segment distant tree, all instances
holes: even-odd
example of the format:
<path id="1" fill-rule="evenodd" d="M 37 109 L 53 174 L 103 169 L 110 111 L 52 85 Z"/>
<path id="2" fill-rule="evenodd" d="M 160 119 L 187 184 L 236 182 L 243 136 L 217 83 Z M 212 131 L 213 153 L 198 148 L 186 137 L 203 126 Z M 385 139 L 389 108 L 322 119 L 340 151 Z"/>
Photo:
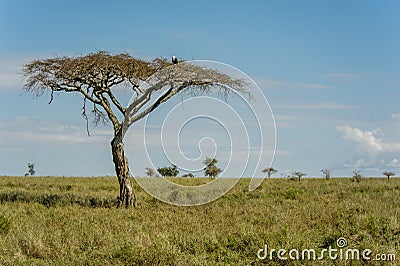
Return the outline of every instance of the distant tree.
<path id="1" fill-rule="evenodd" d="M 298 178 L 298 181 L 300 181 L 302 177 L 306 175 L 306 174 L 302 172 L 296 171 L 297 172 L 293 172 L 292 175 Z"/>
<path id="2" fill-rule="evenodd" d="M 262 170 L 263 173 L 267 173 L 266 174 L 269 179 L 271 176 L 271 174 L 277 173 L 279 171 L 273 168 L 274 167 L 269 167 Z"/>
<path id="3" fill-rule="evenodd" d="M 156 174 L 154 169 L 147 167 L 146 166 L 145 171 L 146 176 L 151 177 L 155 176 L 155 174 Z"/>
<path id="4" fill-rule="evenodd" d="M 182 177 L 188 177 L 192 178 L 195 176 L 191 173 L 187 173 L 187 174 L 182 175 Z"/>
<path id="5" fill-rule="evenodd" d="M 355 180 L 356 182 L 360 182 L 362 178 L 362 175 L 359 173 L 362 171 L 358 170 L 354 170 L 353 173 L 353 178 L 352 176 L 353 180 Z"/>
<path id="6" fill-rule="evenodd" d="M 387 176 L 388 182 L 390 177 L 390 176 L 394 176 L 396 174 L 393 172 L 392 172 L 387 171 L 383 172 L 383 175 Z"/>
<path id="7" fill-rule="evenodd" d="M 205 174 L 206 176 L 215 178 L 216 176 L 222 172 L 222 169 L 218 168 L 216 165 L 218 161 L 214 158 L 206 157 L 204 161 L 202 162 L 207 166 L 203 169 L 205 170 Z"/>
<path id="8" fill-rule="evenodd" d="M 33 176 L 36 172 L 34 169 L 34 163 L 29 163 L 27 164 L 28 166 L 28 172 L 24 175 L 27 176 Z"/>
<path id="9" fill-rule="evenodd" d="M 215 165 L 211 165 L 207 167 L 206 167 L 205 171 L 205 175 L 211 177 L 215 178 L 215 177 L 222 172 L 222 169 L 219 168 Z"/>
<path id="10" fill-rule="evenodd" d="M 329 179 L 331 176 L 333 172 L 333 170 L 327 169 L 322 169 L 321 171 L 324 175 L 326 179 Z"/>
<path id="11" fill-rule="evenodd" d="M 157 168 L 157 170 L 161 176 L 166 177 L 175 177 L 179 174 L 179 170 L 178 170 L 176 165 L 173 165 L 170 167 Z"/>

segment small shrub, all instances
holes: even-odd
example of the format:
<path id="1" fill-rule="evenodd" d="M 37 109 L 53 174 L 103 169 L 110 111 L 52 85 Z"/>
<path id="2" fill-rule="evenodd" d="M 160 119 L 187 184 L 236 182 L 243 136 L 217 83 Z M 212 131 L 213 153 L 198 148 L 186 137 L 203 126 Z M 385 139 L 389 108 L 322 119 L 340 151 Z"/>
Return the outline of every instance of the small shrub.
<path id="1" fill-rule="evenodd" d="M 361 176 L 360 171 L 355 171 L 357 170 L 353 171 L 353 174 L 352 181 L 356 181 L 358 184 L 362 179 L 362 174 Z"/>
<path id="2" fill-rule="evenodd" d="M 283 192 L 283 197 L 286 199 L 296 200 L 297 199 L 303 194 L 303 191 L 291 188 L 288 189 Z"/>
<path id="3" fill-rule="evenodd" d="M 11 229 L 12 225 L 12 219 L 3 215 L 0 215 L 0 234 L 8 234 Z"/>

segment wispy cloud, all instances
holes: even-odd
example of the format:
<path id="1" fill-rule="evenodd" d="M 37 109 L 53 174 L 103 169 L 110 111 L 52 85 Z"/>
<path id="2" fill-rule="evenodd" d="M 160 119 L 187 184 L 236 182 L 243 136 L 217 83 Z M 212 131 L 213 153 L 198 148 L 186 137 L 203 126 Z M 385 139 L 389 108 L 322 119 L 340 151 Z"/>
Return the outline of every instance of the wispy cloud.
<path id="1" fill-rule="evenodd" d="M 55 56 L 48 54 L 19 54 L 13 55 L 0 53 L 0 90 L 13 90 L 17 88 L 21 88 L 23 85 L 24 79 L 23 81 L 22 70 L 23 66 L 34 59 L 43 57 L 45 58 L 49 56 Z"/>
<path id="2" fill-rule="evenodd" d="M 325 109 L 340 110 L 355 109 L 360 108 L 357 106 L 340 104 L 338 103 L 319 103 L 317 104 L 313 104 L 295 105 L 297 104 L 289 105 L 290 104 L 284 105 L 274 105 L 271 107 L 275 108 L 292 109 Z"/>
<path id="3" fill-rule="evenodd" d="M 6 120 L 0 121 L 0 144 L 2 147 L 6 147 L 10 145 L 10 140 L 21 143 L 36 143 L 34 144 L 43 143 L 82 143 L 107 141 L 111 138 L 112 134 L 111 130 L 103 129 L 97 129 L 92 131 L 92 137 L 87 137 L 85 126 L 78 126 L 72 123 L 43 120 L 33 119 L 26 117 L 19 117 L 13 120 Z"/>
<path id="4" fill-rule="evenodd" d="M 296 124 L 296 119 L 294 116 L 290 115 L 275 115 L 275 119 L 276 125 L 278 128 L 297 128 L 299 127 L 297 123 Z"/>
<path id="5" fill-rule="evenodd" d="M 290 82 L 278 80 L 270 79 L 256 79 L 255 81 L 259 86 L 264 87 L 271 89 L 283 89 L 281 88 L 290 89 L 299 89 L 297 88 L 306 89 L 314 89 L 321 90 L 332 89 L 333 87 L 329 85 L 325 84 L 317 83 L 312 83 Z"/>
<path id="6" fill-rule="evenodd" d="M 19 58 L 15 59 L 11 58 L 0 58 L 0 90 L 9 90 L 14 89 L 21 86 L 22 76 L 20 75 L 21 69 L 24 63 L 24 60 Z"/>
<path id="7" fill-rule="evenodd" d="M 338 82 L 350 82 L 361 78 L 362 76 L 361 74 L 351 73 L 328 73 L 330 74 L 326 74 L 325 77 L 331 80 Z"/>
<path id="8" fill-rule="evenodd" d="M 324 90 L 325 89 L 329 89 L 333 88 L 332 86 L 324 84 L 312 83 L 294 83 L 293 86 L 296 87 L 312 89 L 320 89 Z"/>

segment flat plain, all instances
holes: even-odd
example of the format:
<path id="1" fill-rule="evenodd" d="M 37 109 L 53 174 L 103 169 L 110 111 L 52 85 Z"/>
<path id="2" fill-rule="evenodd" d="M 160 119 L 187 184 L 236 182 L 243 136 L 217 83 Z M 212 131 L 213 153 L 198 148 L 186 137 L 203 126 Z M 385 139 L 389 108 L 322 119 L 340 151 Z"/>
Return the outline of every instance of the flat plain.
<path id="1" fill-rule="evenodd" d="M 138 208 L 115 208 L 119 185 L 115 177 L 80 178 L 76 177 L 10 177 L 2 176 L 0 180 L 0 265 L 7 265 L 367 265 L 398 265 L 400 258 L 400 178 L 365 178 L 358 183 L 348 178 L 334 178 L 327 180 L 320 178 L 304 178 L 300 182 L 277 178 L 266 179 L 256 191 L 248 192 L 249 179 L 240 179 L 237 185 L 222 198 L 205 205 L 189 207 L 172 206 L 151 197 L 134 182 L 138 201 Z M 342 249 L 371 250 L 371 260 L 329 259 L 326 253 L 323 260 L 305 258 L 281 260 L 276 253 L 262 261 L 256 253 L 267 245 L 269 250 L 276 249 L 295 250 L 314 249 L 318 257 L 323 249 L 336 248 L 338 238 L 346 238 L 347 246 Z M 210 181 L 209 179 L 193 178 L 175 178 L 173 182 L 194 185 Z M 377 254 L 390 261 L 375 260 Z"/>

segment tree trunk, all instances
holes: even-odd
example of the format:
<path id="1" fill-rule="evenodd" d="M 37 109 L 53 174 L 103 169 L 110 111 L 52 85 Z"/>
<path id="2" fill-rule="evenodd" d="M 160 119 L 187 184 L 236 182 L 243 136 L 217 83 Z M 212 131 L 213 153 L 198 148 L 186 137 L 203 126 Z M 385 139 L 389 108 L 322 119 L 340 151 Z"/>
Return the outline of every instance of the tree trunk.
<path id="1" fill-rule="evenodd" d="M 136 206 L 136 195 L 134 194 L 131 181 L 129 177 L 130 176 L 129 171 L 128 161 L 124 154 L 124 147 L 122 134 L 122 130 L 119 130 L 115 135 L 111 143 L 112 152 L 113 160 L 115 167 L 116 174 L 118 179 L 120 190 L 120 195 L 118 199 L 118 207 L 125 205 L 125 207 Z"/>

